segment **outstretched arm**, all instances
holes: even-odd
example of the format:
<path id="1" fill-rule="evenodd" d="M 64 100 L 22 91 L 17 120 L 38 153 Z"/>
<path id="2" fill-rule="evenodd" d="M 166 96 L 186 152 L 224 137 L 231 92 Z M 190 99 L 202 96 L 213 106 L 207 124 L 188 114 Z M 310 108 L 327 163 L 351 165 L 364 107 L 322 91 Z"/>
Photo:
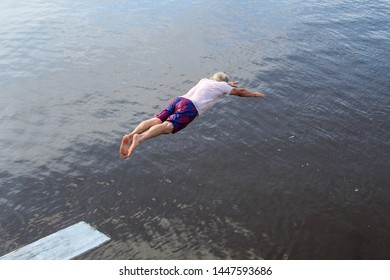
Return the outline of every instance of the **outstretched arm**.
<path id="1" fill-rule="evenodd" d="M 229 82 L 228 84 L 233 87 L 233 88 L 230 94 L 242 97 L 265 97 L 265 94 L 264 94 L 260 92 L 253 92 L 245 88 L 238 88 L 237 86 L 238 82 L 236 81 L 234 82 Z"/>

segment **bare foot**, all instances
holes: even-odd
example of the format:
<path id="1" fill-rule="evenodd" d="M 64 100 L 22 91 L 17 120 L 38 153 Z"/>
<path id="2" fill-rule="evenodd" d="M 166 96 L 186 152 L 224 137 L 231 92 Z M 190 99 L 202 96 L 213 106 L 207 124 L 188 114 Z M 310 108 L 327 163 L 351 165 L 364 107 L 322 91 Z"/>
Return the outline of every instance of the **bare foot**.
<path id="1" fill-rule="evenodd" d="M 125 135 L 122 139 L 122 140 L 119 153 L 120 151 L 121 156 L 125 158 L 128 157 L 128 151 L 132 142 L 132 136 L 130 135 Z"/>
<path id="2" fill-rule="evenodd" d="M 128 148 L 127 156 L 125 157 L 129 157 L 134 150 L 138 145 L 140 142 L 141 135 L 137 134 L 134 134 L 133 136 L 131 145 L 129 149 Z"/>

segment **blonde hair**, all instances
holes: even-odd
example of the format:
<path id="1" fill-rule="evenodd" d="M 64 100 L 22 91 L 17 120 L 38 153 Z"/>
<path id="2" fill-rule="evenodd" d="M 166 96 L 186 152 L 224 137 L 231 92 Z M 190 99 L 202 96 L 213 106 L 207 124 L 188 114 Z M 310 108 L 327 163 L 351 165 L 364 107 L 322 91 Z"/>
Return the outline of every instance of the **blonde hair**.
<path id="1" fill-rule="evenodd" d="M 214 80 L 220 82 L 228 82 L 229 80 L 229 78 L 226 73 L 222 72 L 219 72 L 215 73 L 211 78 L 210 76 L 210 80 Z"/>

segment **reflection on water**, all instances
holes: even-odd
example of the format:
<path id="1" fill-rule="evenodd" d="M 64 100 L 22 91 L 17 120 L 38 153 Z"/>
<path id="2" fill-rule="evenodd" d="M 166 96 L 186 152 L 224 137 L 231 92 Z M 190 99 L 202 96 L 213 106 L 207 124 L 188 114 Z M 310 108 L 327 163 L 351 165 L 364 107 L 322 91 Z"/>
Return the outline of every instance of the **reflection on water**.
<path id="1" fill-rule="evenodd" d="M 110 243 L 79 257 L 88 259 L 388 259 L 389 211 L 389 97 L 390 5 L 385 1 L 370 2 L 362 1 L 303 1 L 255 2 L 250 5 L 239 5 L 234 1 L 219 3 L 160 1 L 161 2 L 95 1 L 72 3 L 60 0 L 47 2 L 37 0 L 26 3 L 3 1 L 0 5 L 0 99 L 0 256 L 83 219 L 111 237 Z M 199 80 L 219 70 L 226 71 L 243 86 L 265 92 L 267 99 L 226 98 L 180 133 L 151 140 L 143 145 L 127 160 L 122 160 L 117 153 L 121 136 L 139 122 L 153 115 L 175 96 L 183 94 Z"/>

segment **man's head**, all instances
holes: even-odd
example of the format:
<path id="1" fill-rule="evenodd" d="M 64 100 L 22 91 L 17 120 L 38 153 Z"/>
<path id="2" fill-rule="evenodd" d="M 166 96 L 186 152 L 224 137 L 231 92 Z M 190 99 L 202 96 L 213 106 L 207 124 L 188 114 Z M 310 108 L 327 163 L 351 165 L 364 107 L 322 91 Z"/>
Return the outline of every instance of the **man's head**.
<path id="1" fill-rule="evenodd" d="M 210 80 L 214 80 L 220 82 L 229 82 L 229 78 L 226 73 L 222 72 L 218 72 L 214 74 L 210 79 Z"/>

